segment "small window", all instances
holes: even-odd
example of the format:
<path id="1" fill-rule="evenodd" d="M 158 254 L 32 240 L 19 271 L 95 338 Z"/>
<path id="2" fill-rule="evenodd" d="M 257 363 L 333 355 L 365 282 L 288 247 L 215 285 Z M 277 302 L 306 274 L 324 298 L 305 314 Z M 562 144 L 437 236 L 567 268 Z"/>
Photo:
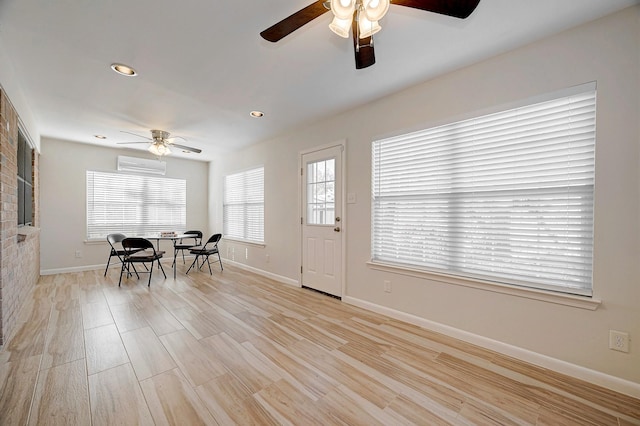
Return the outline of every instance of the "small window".
<path id="1" fill-rule="evenodd" d="M 128 236 L 154 235 L 164 231 L 183 232 L 186 228 L 186 181 L 182 179 L 127 174 L 108 172 L 87 171 L 87 239 L 105 239 L 109 233 L 122 233 Z"/>
<path id="2" fill-rule="evenodd" d="M 17 162 L 17 187 L 18 209 L 18 226 L 33 225 L 33 202 L 34 198 L 33 187 L 33 169 L 32 165 L 33 157 L 33 151 L 20 129 L 18 133 Z"/>
<path id="3" fill-rule="evenodd" d="M 500 283 L 524 286 L 590 296 L 592 292 L 594 165 L 596 119 L 596 96 L 595 85 L 577 87 L 570 96 L 557 97 L 547 101 L 451 124 L 373 142 L 372 151 L 372 260 Z"/>
<path id="4" fill-rule="evenodd" d="M 264 167 L 253 169 L 225 176 L 224 181 L 223 226 L 223 231 L 226 238 L 236 239 L 249 242 L 264 243 Z"/>

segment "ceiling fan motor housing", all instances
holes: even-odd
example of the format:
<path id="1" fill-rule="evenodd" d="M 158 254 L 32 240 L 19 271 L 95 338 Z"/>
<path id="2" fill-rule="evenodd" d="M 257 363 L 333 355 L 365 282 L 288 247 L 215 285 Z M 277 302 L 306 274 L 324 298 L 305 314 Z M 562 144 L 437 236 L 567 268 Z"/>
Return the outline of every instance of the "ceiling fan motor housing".
<path id="1" fill-rule="evenodd" d="M 151 130 L 152 137 L 154 141 L 160 142 L 164 142 L 170 135 L 170 133 L 165 131 L 159 130 Z"/>

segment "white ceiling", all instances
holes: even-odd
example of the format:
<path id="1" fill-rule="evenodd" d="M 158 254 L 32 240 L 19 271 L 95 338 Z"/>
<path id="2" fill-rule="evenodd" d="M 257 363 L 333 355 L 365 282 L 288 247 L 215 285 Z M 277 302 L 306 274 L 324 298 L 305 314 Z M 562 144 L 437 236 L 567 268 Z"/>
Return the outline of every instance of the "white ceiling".
<path id="1" fill-rule="evenodd" d="M 355 70 L 352 41 L 339 38 L 328 29 L 329 12 L 275 44 L 263 40 L 258 33 L 308 4 L 313 0 L 227 1 L 178 0 L 0 0 L 0 42 L 9 58 L 43 136 L 110 146 L 122 141 L 140 140 L 121 131 L 148 135 L 150 129 L 163 129 L 187 139 L 183 144 L 203 149 L 202 154 L 175 154 L 206 161 L 223 152 L 266 140 L 297 126 L 330 116 L 431 78 L 635 4 L 637 0 L 482 0 L 474 13 L 465 21 L 392 4 L 375 39 L 376 64 L 364 70 Z M 109 68 L 114 61 L 131 65 L 140 73 L 137 77 L 120 77 Z M 250 118 L 250 110 L 264 110 L 265 118 Z M 93 138 L 96 133 L 108 136 L 105 141 Z M 145 149 L 145 144 L 128 146 Z"/>

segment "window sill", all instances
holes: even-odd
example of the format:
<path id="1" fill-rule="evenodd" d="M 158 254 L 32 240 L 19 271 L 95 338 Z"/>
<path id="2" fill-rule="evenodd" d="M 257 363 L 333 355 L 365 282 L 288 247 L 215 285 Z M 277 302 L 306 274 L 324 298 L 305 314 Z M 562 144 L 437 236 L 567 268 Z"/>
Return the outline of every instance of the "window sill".
<path id="1" fill-rule="evenodd" d="M 86 239 L 82 242 L 86 245 L 100 245 L 107 244 L 107 242 L 106 238 L 102 239 L 103 238 L 99 239 Z"/>
<path id="2" fill-rule="evenodd" d="M 512 286 L 473 279 L 415 269 L 377 262 L 370 261 L 366 264 L 372 269 L 380 271 L 393 273 L 450 284 L 519 297 L 542 301 L 583 309 L 595 311 L 602 303 L 600 300 L 594 298 L 529 288 Z"/>
<path id="3" fill-rule="evenodd" d="M 261 248 L 265 248 L 267 244 L 263 243 L 253 242 L 244 240 L 226 237 L 223 236 L 223 239 L 220 241 L 222 242 L 226 240 L 227 241 L 235 243 L 243 244 L 247 245 Z"/>
<path id="4" fill-rule="evenodd" d="M 36 233 L 40 230 L 39 229 L 35 227 L 26 225 L 28 226 L 22 226 L 17 229 L 17 242 L 19 243 L 24 241 L 31 235 Z"/>

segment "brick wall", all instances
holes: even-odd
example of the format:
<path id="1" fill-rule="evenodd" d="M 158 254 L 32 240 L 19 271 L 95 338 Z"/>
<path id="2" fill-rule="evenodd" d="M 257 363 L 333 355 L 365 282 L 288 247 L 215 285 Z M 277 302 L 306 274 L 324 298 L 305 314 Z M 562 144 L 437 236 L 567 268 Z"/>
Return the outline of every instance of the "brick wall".
<path id="1" fill-rule="evenodd" d="M 39 205 L 39 156 L 35 150 L 32 160 L 33 164 L 34 212 L 33 230 L 24 238 L 18 235 L 17 218 L 17 162 L 18 116 L 10 101 L 0 86 L 0 277 L 0 345 L 6 342 L 18 325 L 18 312 L 33 289 L 39 278 L 40 262 Z"/>

